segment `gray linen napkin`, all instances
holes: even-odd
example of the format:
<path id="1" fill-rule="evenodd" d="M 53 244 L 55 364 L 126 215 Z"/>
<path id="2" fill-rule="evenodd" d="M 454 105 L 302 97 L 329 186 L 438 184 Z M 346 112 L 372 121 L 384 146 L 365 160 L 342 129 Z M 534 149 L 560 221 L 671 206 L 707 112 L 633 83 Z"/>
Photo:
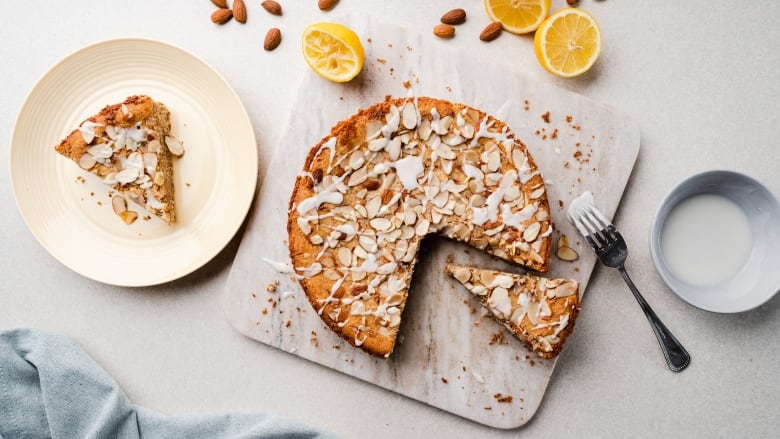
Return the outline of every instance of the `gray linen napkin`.
<path id="1" fill-rule="evenodd" d="M 105 371 L 70 339 L 29 329 L 17 329 L 0 332 L 0 438 L 180 438 L 256 438 L 289 439 L 296 438 L 329 439 L 333 436 L 271 413 L 230 413 L 177 416 L 165 416 L 148 409 L 131 404 L 117 384 Z"/>

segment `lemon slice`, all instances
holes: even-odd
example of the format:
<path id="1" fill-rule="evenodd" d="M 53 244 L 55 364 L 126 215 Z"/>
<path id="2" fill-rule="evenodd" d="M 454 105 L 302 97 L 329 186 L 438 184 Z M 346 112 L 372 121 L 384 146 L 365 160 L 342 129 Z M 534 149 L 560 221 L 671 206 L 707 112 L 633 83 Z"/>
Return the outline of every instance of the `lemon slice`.
<path id="1" fill-rule="evenodd" d="M 562 77 L 572 77 L 577 76 L 589 70 L 600 55 L 602 47 L 601 34 L 598 24 L 590 13 L 578 8 L 565 8 L 554 13 L 541 24 L 537 30 L 534 39 L 534 44 L 536 56 L 541 65 L 549 72 Z"/>
<path id="2" fill-rule="evenodd" d="M 358 75 L 362 69 L 364 61 L 364 52 L 363 47 L 357 34 L 346 26 L 340 24 L 323 22 L 310 25 L 304 30 L 302 40 L 302 49 L 304 58 L 309 66 L 319 75 L 329 80 L 337 82 L 346 82 Z"/>
<path id="3" fill-rule="evenodd" d="M 542 23 L 549 13 L 551 5 L 551 0 L 484 0 L 484 6 L 488 15 L 492 20 L 500 22 L 503 28 L 509 32 L 517 34 L 522 34 L 532 32 Z"/>

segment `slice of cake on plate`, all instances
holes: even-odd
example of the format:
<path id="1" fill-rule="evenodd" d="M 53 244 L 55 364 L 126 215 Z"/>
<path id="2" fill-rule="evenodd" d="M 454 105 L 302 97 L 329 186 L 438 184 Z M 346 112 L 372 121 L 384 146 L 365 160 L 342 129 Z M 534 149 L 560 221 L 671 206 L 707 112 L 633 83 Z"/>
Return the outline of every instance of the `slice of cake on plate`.
<path id="1" fill-rule="evenodd" d="M 509 330 L 511 334 L 524 343 L 535 353 L 542 358 L 553 358 L 559 354 L 567 337 L 571 333 L 580 307 L 578 282 L 570 279 L 549 279 L 536 276 L 515 274 L 455 265 L 447 265 L 445 270 L 467 288 L 488 309 L 495 320 Z"/>
<path id="2" fill-rule="evenodd" d="M 124 102 L 107 106 L 98 113 L 84 121 L 54 148 L 57 152 L 77 163 L 81 168 L 98 176 L 117 193 L 111 201 L 114 209 L 128 225 L 139 216 L 136 212 L 127 209 L 126 199 L 136 203 L 169 224 L 176 222 L 172 155 L 181 156 L 183 152 L 181 143 L 170 135 L 170 113 L 165 105 L 147 96 L 140 95 L 128 97 Z"/>

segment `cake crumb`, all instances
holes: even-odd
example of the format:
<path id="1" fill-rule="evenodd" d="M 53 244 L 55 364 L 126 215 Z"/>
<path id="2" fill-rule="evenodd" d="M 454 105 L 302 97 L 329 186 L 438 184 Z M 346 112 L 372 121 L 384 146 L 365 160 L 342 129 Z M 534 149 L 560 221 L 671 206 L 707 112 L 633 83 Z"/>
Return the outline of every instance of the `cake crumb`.
<path id="1" fill-rule="evenodd" d="M 381 58 L 377 58 L 377 62 L 379 62 L 379 63 L 384 65 L 385 63 L 386 65 L 386 59 Z"/>
<path id="2" fill-rule="evenodd" d="M 449 383 L 448 382 L 448 381 L 445 377 L 441 377 L 441 381 L 445 384 Z"/>
<path id="3" fill-rule="evenodd" d="M 409 89 L 411 88 L 411 82 L 407 80 L 403 82 L 403 87 L 408 90 Z"/>
<path id="4" fill-rule="evenodd" d="M 491 341 L 487 344 L 491 345 L 495 344 L 499 344 L 502 342 L 503 338 L 503 332 L 500 331 L 495 333 L 491 336 Z"/>
<path id="5" fill-rule="evenodd" d="M 511 403 L 513 399 L 514 398 L 510 395 L 503 395 L 500 393 L 496 393 L 494 396 L 499 403 Z"/>
<path id="6" fill-rule="evenodd" d="M 448 254 L 445 259 L 446 263 L 450 264 L 453 263 L 454 259 L 454 258 L 452 254 Z"/>
<path id="7" fill-rule="evenodd" d="M 548 111 L 541 115 L 542 120 L 546 123 L 550 123 L 550 112 Z"/>
<path id="8" fill-rule="evenodd" d="M 273 281 L 267 285 L 266 290 L 267 291 L 271 293 L 272 293 L 276 292 L 280 282 L 279 280 L 275 280 Z"/>

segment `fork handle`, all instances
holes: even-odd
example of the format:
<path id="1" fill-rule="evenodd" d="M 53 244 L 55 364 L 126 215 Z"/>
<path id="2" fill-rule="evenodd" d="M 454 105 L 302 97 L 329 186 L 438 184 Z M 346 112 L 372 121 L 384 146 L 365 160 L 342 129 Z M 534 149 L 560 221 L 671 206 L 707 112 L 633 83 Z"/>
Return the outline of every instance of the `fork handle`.
<path id="1" fill-rule="evenodd" d="M 690 356 L 688 352 L 657 316 L 650 306 L 645 300 L 630 278 L 624 266 L 617 267 L 621 275 L 629 287 L 647 318 L 656 336 L 668 366 L 672 371 L 677 372 L 681 371 L 689 365 L 690 361 Z"/>

